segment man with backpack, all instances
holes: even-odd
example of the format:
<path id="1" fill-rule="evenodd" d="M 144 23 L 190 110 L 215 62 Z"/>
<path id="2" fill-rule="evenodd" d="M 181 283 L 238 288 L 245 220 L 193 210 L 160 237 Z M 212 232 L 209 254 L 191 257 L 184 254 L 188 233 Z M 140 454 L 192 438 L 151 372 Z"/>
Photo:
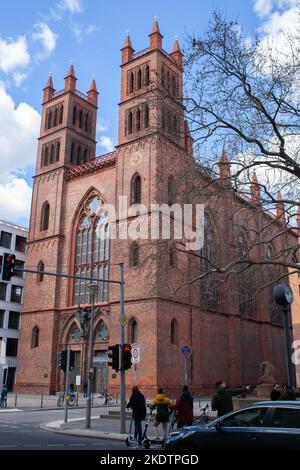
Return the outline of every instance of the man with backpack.
<path id="1" fill-rule="evenodd" d="M 182 394 L 176 400 L 175 405 L 171 405 L 171 408 L 177 410 L 177 428 L 181 428 L 187 425 L 192 425 L 193 419 L 193 398 L 189 391 L 188 386 L 184 385 L 182 389 Z"/>
<path id="2" fill-rule="evenodd" d="M 152 402 L 152 409 L 157 409 L 156 417 L 154 423 L 154 427 L 156 434 L 157 440 L 160 441 L 160 437 L 158 428 L 160 424 L 162 425 L 164 438 L 163 436 L 164 441 L 167 435 L 169 418 L 169 408 L 172 403 L 171 399 L 167 398 L 164 394 L 163 388 L 158 388 L 156 398 Z"/>

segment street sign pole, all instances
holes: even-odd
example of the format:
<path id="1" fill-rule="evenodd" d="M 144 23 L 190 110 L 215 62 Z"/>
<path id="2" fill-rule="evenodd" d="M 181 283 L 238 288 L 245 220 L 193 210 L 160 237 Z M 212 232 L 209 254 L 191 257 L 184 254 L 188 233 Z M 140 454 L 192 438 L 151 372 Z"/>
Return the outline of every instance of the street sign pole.
<path id="1" fill-rule="evenodd" d="M 86 405 L 86 413 L 85 428 L 89 429 L 91 426 L 91 397 L 92 391 L 93 369 L 93 348 L 94 326 L 94 314 L 95 306 L 94 308 L 95 300 L 95 291 L 97 288 L 97 284 L 90 284 L 91 292 L 91 301 L 92 299 L 91 315 L 89 329 L 90 327 L 89 342 L 89 346 L 88 369 L 88 375 Z"/>
<path id="2" fill-rule="evenodd" d="M 67 423 L 68 419 L 68 410 L 69 400 L 67 399 L 69 384 L 69 378 L 70 360 L 70 349 L 68 346 L 67 351 L 66 372 L 65 389 L 65 405 L 64 422 Z"/>
<path id="3" fill-rule="evenodd" d="M 119 268 L 120 266 L 120 314 L 121 318 L 120 325 L 120 332 L 121 354 L 121 370 L 120 393 L 120 433 L 125 435 L 126 431 L 126 384 L 125 371 L 123 367 L 123 348 L 125 341 L 125 332 L 124 330 L 125 322 L 121 320 L 125 318 L 124 305 L 124 264 L 120 262 Z"/>
<path id="4" fill-rule="evenodd" d="M 184 385 L 188 385 L 188 367 L 187 360 L 188 358 L 185 354 L 184 359 Z"/>
<path id="5" fill-rule="evenodd" d="M 138 383 L 138 373 L 137 364 L 135 364 L 134 367 L 134 371 L 135 385 L 139 384 Z"/>

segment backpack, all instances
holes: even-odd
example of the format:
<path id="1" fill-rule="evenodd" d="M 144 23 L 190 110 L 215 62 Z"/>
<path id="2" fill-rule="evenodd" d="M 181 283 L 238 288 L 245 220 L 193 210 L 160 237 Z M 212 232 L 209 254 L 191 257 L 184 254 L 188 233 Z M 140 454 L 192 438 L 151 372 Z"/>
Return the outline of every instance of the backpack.
<path id="1" fill-rule="evenodd" d="M 168 405 L 163 403 L 157 405 L 157 421 L 162 422 L 168 422 L 169 420 L 169 414 Z"/>

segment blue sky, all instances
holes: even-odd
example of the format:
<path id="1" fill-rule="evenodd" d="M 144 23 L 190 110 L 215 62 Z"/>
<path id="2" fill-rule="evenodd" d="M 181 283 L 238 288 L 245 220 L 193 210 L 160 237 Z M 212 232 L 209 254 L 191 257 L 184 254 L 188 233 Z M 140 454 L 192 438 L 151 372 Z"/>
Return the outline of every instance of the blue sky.
<path id="1" fill-rule="evenodd" d="M 158 16 L 161 31 L 164 36 L 164 47 L 168 52 L 172 47 L 175 34 L 182 40 L 187 33 L 200 33 L 205 30 L 213 8 L 219 8 L 229 17 L 237 19 L 250 36 L 259 29 L 264 35 L 275 34 L 289 19 L 288 15 L 295 6 L 296 0 L 216 0 L 158 1 L 144 2 L 140 1 L 64 0 L 16 0 L 9 2 L 1 2 L 0 35 L 0 218 L 26 224 L 29 214 L 32 179 L 41 108 L 42 89 L 51 71 L 56 90 L 63 88 L 65 73 L 72 58 L 78 80 L 78 89 L 86 92 L 94 73 L 100 93 L 98 119 L 98 155 L 109 151 L 117 139 L 118 107 L 120 88 L 120 53 L 126 30 L 130 31 L 133 46 L 136 51 L 147 47 L 154 16 Z"/>

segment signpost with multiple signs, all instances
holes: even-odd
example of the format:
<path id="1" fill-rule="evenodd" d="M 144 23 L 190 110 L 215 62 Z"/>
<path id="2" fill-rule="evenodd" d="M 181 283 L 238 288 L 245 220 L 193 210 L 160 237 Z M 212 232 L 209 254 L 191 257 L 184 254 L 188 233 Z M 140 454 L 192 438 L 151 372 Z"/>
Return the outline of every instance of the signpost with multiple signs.
<path id="1" fill-rule="evenodd" d="M 188 359 L 191 355 L 192 351 L 192 348 L 187 345 L 184 345 L 181 349 L 181 353 L 183 354 L 184 358 L 184 384 L 187 385 L 188 383 Z"/>

